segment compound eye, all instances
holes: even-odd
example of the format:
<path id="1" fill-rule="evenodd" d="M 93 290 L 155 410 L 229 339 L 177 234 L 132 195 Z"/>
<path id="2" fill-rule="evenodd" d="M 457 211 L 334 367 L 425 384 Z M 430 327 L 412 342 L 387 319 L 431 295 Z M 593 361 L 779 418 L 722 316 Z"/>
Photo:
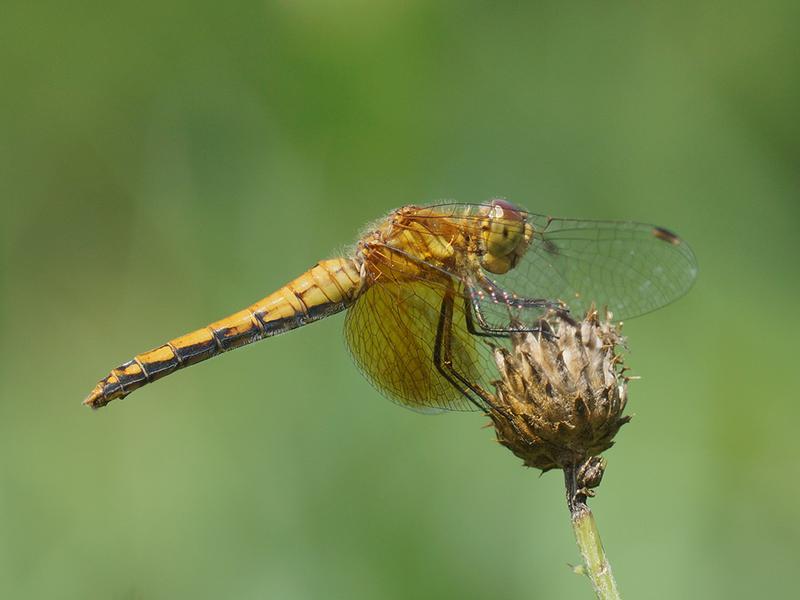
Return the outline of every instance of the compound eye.
<path id="1" fill-rule="evenodd" d="M 513 222 L 525 221 L 525 217 L 522 210 L 507 200 L 501 199 L 492 199 L 490 205 L 490 216 L 495 219 L 504 219 Z"/>
<path id="2" fill-rule="evenodd" d="M 483 238 L 486 254 L 483 259 L 484 267 L 493 272 L 501 272 L 494 269 L 499 266 L 498 259 L 509 257 L 509 260 L 499 261 L 504 264 L 508 263 L 506 270 L 511 267 L 514 261 L 510 259 L 511 255 L 518 252 L 526 243 L 525 234 L 526 228 L 525 217 L 522 211 L 510 203 L 504 200 L 494 199 L 489 205 L 488 214 L 483 227 Z"/>

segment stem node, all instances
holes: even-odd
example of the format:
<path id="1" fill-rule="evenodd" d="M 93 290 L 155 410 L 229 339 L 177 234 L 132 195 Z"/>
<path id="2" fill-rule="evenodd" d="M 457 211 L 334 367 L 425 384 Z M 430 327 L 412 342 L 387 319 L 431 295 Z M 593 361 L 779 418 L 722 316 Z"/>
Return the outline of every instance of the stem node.
<path id="1" fill-rule="evenodd" d="M 582 479 L 582 475 L 587 472 L 588 461 L 581 465 L 565 467 L 564 472 L 568 506 L 571 514 L 571 520 L 577 543 L 583 559 L 583 567 L 591 582 L 598 600 L 617 600 L 621 599 L 612 571 L 611 566 L 607 559 L 593 515 L 586 502 L 589 490 Z"/>

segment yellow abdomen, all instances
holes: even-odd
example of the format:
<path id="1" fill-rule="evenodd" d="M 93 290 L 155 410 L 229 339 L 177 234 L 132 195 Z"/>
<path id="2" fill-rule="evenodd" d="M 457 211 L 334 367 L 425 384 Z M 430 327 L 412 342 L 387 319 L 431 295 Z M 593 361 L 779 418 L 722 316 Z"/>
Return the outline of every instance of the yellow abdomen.
<path id="1" fill-rule="evenodd" d="M 207 359 L 227 351 L 301 326 L 345 309 L 354 301 L 362 287 L 360 271 L 355 261 L 348 258 L 338 258 L 320 262 L 305 273 L 269 296 L 242 310 L 203 328 L 174 339 L 154 349 L 136 356 L 131 360 L 114 369 L 103 379 L 99 381 L 84 403 L 95 408 L 102 407 L 114 399 L 123 397 L 146 384 L 161 378 L 177 370 Z"/>

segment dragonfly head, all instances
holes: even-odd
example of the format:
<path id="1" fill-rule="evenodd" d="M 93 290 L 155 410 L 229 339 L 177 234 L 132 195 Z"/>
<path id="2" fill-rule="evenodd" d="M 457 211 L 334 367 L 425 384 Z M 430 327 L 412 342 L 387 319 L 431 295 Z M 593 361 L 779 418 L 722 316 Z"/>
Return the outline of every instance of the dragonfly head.
<path id="1" fill-rule="evenodd" d="M 499 274 L 506 273 L 514 267 L 527 249 L 533 234 L 532 226 L 526 222 L 526 212 L 505 200 L 495 199 L 485 206 L 485 215 L 481 225 L 481 233 L 483 245 L 483 254 L 480 261 L 483 268 L 492 273 Z"/>

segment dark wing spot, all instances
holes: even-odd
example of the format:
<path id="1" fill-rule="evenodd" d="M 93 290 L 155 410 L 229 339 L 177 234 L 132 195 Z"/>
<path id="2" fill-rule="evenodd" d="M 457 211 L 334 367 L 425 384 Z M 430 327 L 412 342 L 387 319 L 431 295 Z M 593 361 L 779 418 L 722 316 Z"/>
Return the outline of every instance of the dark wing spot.
<path id="1" fill-rule="evenodd" d="M 675 234 L 668 230 L 664 228 L 658 227 L 654 227 L 652 232 L 655 237 L 661 240 L 669 243 L 676 246 L 681 244 L 681 239 Z"/>
<path id="2" fill-rule="evenodd" d="M 551 240 L 547 239 L 543 239 L 542 242 L 544 250 L 548 253 L 552 255 L 558 255 L 560 252 L 558 246 Z"/>

